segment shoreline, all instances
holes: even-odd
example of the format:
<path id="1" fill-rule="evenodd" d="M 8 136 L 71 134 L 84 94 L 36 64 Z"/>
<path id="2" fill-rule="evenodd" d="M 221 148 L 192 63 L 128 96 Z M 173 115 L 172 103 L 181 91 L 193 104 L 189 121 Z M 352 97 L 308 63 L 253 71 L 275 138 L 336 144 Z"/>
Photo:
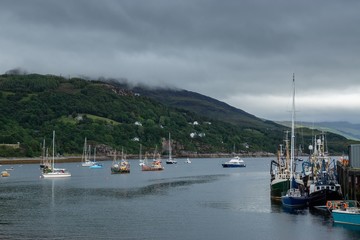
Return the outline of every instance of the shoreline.
<path id="1" fill-rule="evenodd" d="M 253 153 L 241 154 L 226 154 L 222 153 L 206 154 L 191 154 L 173 156 L 176 158 L 230 158 L 234 156 L 244 157 L 275 157 L 276 155 L 272 153 L 258 152 Z M 14 157 L 10 158 L 0 158 L 0 165 L 19 164 L 30 164 L 39 163 L 43 159 L 40 157 L 30 158 L 22 157 Z M 61 163 L 72 162 L 81 162 L 83 156 L 64 156 L 62 157 L 55 157 L 55 162 Z M 95 161 L 103 161 L 112 160 L 114 156 L 97 156 Z M 135 159 L 139 159 L 139 155 L 127 155 L 127 159 L 130 160 Z M 165 155 L 161 158 L 165 159 L 169 156 Z"/>

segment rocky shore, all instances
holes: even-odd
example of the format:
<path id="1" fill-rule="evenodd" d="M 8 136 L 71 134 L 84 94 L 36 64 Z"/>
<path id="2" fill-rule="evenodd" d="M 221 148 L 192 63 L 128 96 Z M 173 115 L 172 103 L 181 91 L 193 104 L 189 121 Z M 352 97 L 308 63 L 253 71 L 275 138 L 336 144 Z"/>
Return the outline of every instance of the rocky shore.
<path id="1" fill-rule="evenodd" d="M 27 164 L 40 163 L 42 157 L 34 158 L 22 158 L 0 158 L 0 165 L 13 164 Z M 218 153 L 200 154 L 193 153 L 191 154 L 185 154 L 174 156 L 176 158 L 232 158 L 233 154 L 222 153 Z M 55 162 L 61 163 L 68 162 L 81 162 L 82 156 L 64 156 L 62 157 L 55 157 Z M 245 154 L 241 153 L 242 154 L 234 154 L 241 157 L 275 157 L 275 154 L 271 153 L 263 152 L 256 152 L 250 153 L 250 152 Z M 96 159 L 98 161 L 104 161 L 113 159 L 113 156 L 97 156 Z M 137 155 L 127 155 L 126 158 L 129 159 L 137 159 L 140 157 Z M 164 160 L 168 156 L 163 156 Z"/>

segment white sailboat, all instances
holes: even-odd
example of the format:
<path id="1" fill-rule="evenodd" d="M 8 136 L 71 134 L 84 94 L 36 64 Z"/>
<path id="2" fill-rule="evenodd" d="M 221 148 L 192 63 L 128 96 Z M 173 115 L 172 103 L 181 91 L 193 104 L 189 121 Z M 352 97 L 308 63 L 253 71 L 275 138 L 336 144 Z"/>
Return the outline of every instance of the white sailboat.
<path id="1" fill-rule="evenodd" d="M 170 132 L 169 134 L 169 141 L 168 143 L 169 147 L 168 145 L 169 149 L 169 157 L 166 161 L 166 164 L 176 164 L 177 162 L 176 160 L 172 158 L 172 154 L 171 141 Z"/>
<path id="2" fill-rule="evenodd" d="M 140 144 L 139 159 L 139 166 L 141 166 L 145 165 L 145 159 L 142 159 L 142 144 Z"/>
<path id="3" fill-rule="evenodd" d="M 85 137 L 83 153 L 82 158 L 82 166 L 85 167 L 89 167 L 95 164 L 94 163 L 94 162 L 90 160 L 90 151 L 88 151 L 87 146 L 87 138 Z"/>
<path id="4" fill-rule="evenodd" d="M 50 164 L 48 160 L 48 151 L 45 146 L 45 138 L 44 138 L 42 146 L 42 158 L 40 162 L 40 168 L 42 169 L 46 167 L 50 167 Z"/>
<path id="5" fill-rule="evenodd" d="M 50 168 L 44 168 L 43 171 L 42 177 L 45 178 L 57 178 L 70 177 L 71 175 L 72 174 L 65 169 L 63 168 L 55 168 L 54 162 L 55 160 L 55 131 L 53 131 L 53 155 Z"/>

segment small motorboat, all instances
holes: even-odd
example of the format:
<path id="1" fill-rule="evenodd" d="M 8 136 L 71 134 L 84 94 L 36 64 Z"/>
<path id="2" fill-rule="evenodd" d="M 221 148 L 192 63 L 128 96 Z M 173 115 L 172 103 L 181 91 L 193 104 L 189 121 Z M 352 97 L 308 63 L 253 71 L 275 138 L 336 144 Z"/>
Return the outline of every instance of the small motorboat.
<path id="1" fill-rule="evenodd" d="M 177 161 L 171 158 L 170 158 L 166 160 L 166 164 L 177 164 Z"/>
<path id="2" fill-rule="evenodd" d="M 326 207 L 327 205 L 327 207 L 331 213 L 334 222 L 343 224 L 360 225 L 360 207 L 359 202 L 358 202 L 354 200 L 345 200 L 341 201 L 337 200 L 338 201 L 327 201 Z"/>
<path id="3" fill-rule="evenodd" d="M 185 162 L 186 163 L 191 163 L 191 161 L 188 157 Z"/>
<path id="4" fill-rule="evenodd" d="M 229 161 L 222 164 L 223 167 L 226 168 L 231 168 L 242 167 L 246 167 L 246 165 L 244 161 L 239 157 L 237 156 L 233 158 Z"/>
<path id="5" fill-rule="evenodd" d="M 9 177 L 10 175 L 7 171 L 3 171 L 0 173 L 1 177 Z"/>
<path id="6" fill-rule="evenodd" d="M 100 163 L 97 162 L 95 163 L 91 166 L 88 168 L 93 169 L 98 169 L 103 168 L 103 165 Z"/>

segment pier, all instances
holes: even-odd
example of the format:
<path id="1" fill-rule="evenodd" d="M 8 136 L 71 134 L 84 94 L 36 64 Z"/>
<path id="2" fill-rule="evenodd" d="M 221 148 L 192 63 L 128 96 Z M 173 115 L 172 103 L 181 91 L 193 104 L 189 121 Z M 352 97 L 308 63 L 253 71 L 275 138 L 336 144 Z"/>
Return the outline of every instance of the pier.
<path id="1" fill-rule="evenodd" d="M 354 168 L 349 165 L 345 165 L 338 161 L 337 166 L 337 172 L 339 180 L 343 193 L 344 197 L 351 200 L 360 200 L 360 168 Z"/>
<path id="2" fill-rule="evenodd" d="M 337 169 L 338 179 L 342 189 L 343 194 L 345 199 L 354 200 L 360 200 L 360 144 L 354 144 L 349 146 L 349 159 L 344 158 L 337 162 Z"/>

